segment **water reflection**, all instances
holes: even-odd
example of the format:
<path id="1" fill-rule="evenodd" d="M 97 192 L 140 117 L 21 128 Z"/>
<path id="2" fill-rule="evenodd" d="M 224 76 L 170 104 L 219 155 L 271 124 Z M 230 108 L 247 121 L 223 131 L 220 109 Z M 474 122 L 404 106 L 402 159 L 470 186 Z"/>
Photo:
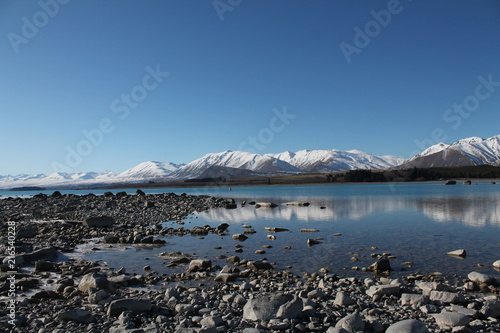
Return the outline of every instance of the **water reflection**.
<path id="1" fill-rule="evenodd" d="M 260 220 L 311 221 L 324 221 L 344 219 L 357 220 L 378 213 L 387 213 L 401 211 L 417 211 L 437 222 L 458 222 L 466 226 L 479 227 L 493 226 L 500 227 L 500 197 L 455 197 L 421 198 L 396 197 L 390 198 L 353 197 L 346 199 L 312 200 L 310 207 L 286 206 L 281 206 L 274 208 L 256 208 L 251 205 L 236 209 L 215 209 L 199 213 L 207 220 L 217 222 L 240 222 Z"/>

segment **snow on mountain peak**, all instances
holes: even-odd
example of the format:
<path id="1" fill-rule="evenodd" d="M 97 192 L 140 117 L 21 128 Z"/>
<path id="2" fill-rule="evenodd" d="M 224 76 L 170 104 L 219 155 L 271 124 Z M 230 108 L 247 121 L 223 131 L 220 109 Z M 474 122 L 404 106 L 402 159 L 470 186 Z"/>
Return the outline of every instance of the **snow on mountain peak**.
<path id="1" fill-rule="evenodd" d="M 485 141 L 483 138 L 477 137 L 470 137 L 468 138 L 462 139 L 456 142 L 455 144 L 460 145 L 466 144 L 470 144 L 477 143 Z"/>

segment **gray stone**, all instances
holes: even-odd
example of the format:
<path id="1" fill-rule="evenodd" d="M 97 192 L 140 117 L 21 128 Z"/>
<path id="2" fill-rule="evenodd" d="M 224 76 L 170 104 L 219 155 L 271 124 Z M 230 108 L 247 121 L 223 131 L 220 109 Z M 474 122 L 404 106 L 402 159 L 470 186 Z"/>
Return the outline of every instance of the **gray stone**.
<path id="1" fill-rule="evenodd" d="M 468 279 L 469 279 L 474 282 L 478 283 L 482 283 L 491 284 L 495 283 L 495 278 L 486 274 L 481 273 L 477 272 L 470 272 L 468 275 Z"/>
<path id="2" fill-rule="evenodd" d="M 175 307 L 175 311 L 180 314 L 183 315 L 185 315 L 190 314 L 194 312 L 194 308 L 193 305 L 189 304 L 176 304 Z"/>
<path id="3" fill-rule="evenodd" d="M 89 228 L 96 227 L 100 228 L 105 227 L 111 227 L 113 226 L 115 222 L 114 218 L 107 216 L 102 216 L 98 217 L 94 217 L 88 218 L 83 222 L 83 225 Z"/>
<path id="4" fill-rule="evenodd" d="M 407 319 L 395 323 L 390 326 L 389 327 L 386 331 L 386 333 L 429 333 L 429 331 L 424 323 L 418 320 L 412 319 Z"/>
<path id="5" fill-rule="evenodd" d="M 467 308 L 459 305 L 453 304 L 451 304 L 450 309 L 452 312 L 456 312 L 464 314 L 470 317 L 477 317 L 478 313 L 478 311 L 474 309 Z"/>
<path id="6" fill-rule="evenodd" d="M 377 272 L 381 272 L 392 271 L 392 266 L 391 268 L 390 262 L 388 258 L 380 258 L 380 259 L 369 267 L 370 270 Z"/>
<path id="7" fill-rule="evenodd" d="M 494 262 L 493 265 L 494 268 L 500 270 L 500 260 L 498 260 Z"/>
<path id="8" fill-rule="evenodd" d="M 386 296 L 395 295 L 399 295 L 400 293 L 400 288 L 399 286 L 387 285 L 372 285 L 366 292 L 367 295 L 373 297 L 371 298 L 376 298 L 380 297 L 384 295 Z"/>
<path id="9" fill-rule="evenodd" d="M 489 317 L 493 317 L 495 318 L 500 317 L 500 301 L 496 300 L 487 300 L 484 304 L 480 311 L 484 316 Z"/>
<path id="10" fill-rule="evenodd" d="M 56 318 L 59 321 L 74 321 L 80 323 L 89 324 L 94 321 L 95 321 L 95 317 L 89 312 L 85 310 L 79 309 L 74 309 L 76 310 L 72 310 L 64 312 L 59 313 Z"/>
<path id="11" fill-rule="evenodd" d="M 302 309 L 302 301 L 288 294 L 274 294 L 276 295 L 265 296 L 261 296 L 248 300 L 243 309 L 243 319 L 253 321 L 267 321 L 273 318 L 285 318 L 292 319 L 299 315 Z"/>
<path id="12" fill-rule="evenodd" d="M 211 316 L 207 317 L 204 317 L 200 322 L 201 326 L 204 328 L 210 328 L 214 327 L 223 326 L 224 324 L 224 322 L 222 318 L 218 316 Z"/>
<path id="13" fill-rule="evenodd" d="M 456 293 L 449 292 L 443 291 L 431 291 L 429 295 L 429 299 L 432 301 L 438 301 L 444 303 L 464 303 L 465 299 L 464 295 Z"/>
<path id="14" fill-rule="evenodd" d="M 429 295 L 431 291 L 445 291 L 454 292 L 455 290 L 449 286 L 438 282 L 434 282 L 416 281 L 415 284 L 417 287 L 423 291 L 424 295 Z"/>
<path id="15" fill-rule="evenodd" d="M 108 308 L 107 314 L 112 316 L 116 316 L 120 314 L 124 311 L 131 311 L 134 313 L 149 312 L 152 307 L 151 301 L 148 299 L 118 299 L 111 302 Z"/>
<path id="16" fill-rule="evenodd" d="M 340 291 L 336 293 L 336 297 L 334 301 L 334 304 L 340 306 L 348 306 L 356 303 L 356 301 L 346 293 L 342 291 Z"/>
<path id="17" fill-rule="evenodd" d="M 259 260 L 255 260 L 257 261 L 253 261 L 247 265 L 253 269 L 260 270 L 264 270 L 273 269 L 273 266 L 269 263 L 265 261 Z"/>
<path id="18" fill-rule="evenodd" d="M 212 266 L 212 261 L 210 260 L 198 259 L 191 260 L 191 261 L 189 265 L 189 270 L 207 270 L 211 268 Z"/>
<path id="19" fill-rule="evenodd" d="M 349 332 L 342 328 L 329 327 L 327 331 L 325 332 L 328 333 L 349 333 Z"/>
<path id="20" fill-rule="evenodd" d="M 233 236 L 232 234 L 232 239 L 240 241 L 245 241 L 243 240 L 249 239 L 247 238 L 249 237 L 244 234 L 234 234 Z"/>
<path id="21" fill-rule="evenodd" d="M 57 257 L 59 253 L 54 247 L 47 247 L 32 252 L 24 254 L 23 257 L 25 262 L 31 262 L 39 260 L 47 260 L 52 259 Z"/>
<path id="22" fill-rule="evenodd" d="M 303 304 L 302 299 L 298 298 L 299 297 L 294 297 L 292 300 L 280 306 L 276 314 L 276 318 L 287 319 L 296 319 L 301 313 L 303 308 Z"/>
<path id="23" fill-rule="evenodd" d="M 465 258 L 466 258 L 466 251 L 463 249 L 459 249 L 457 250 L 451 251 L 446 254 L 452 256 L 458 257 Z"/>
<path id="24" fill-rule="evenodd" d="M 344 329 L 349 332 L 351 332 L 364 331 L 365 327 L 365 322 L 364 324 L 363 319 L 361 316 L 358 312 L 354 312 L 356 313 L 350 314 L 341 319 L 336 323 L 335 328 L 340 328 Z"/>
<path id="25" fill-rule="evenodd" d="M 103 289 L 108 289 L 109 285 L 109 283 L 105 274 L 95 273 L 89 273 L 85 275 L 84 275 L 80 281 L 78 285 L 78 290 L 84 293 L 89 293 L 90 288 Z"/>
<path id="26" fill-rule="evenodd" d="M 458 326 L 465 326 L 469 324 L 469 317 L 463 314 L 454 312 L 448 312 L 444 311 L 440 313 L 432 315 L 435 320 L 437 325 L 442 329 L 449 329 Z"/>
<path id="27" fill-rule="evenodd" d="M 429 303 L 429 297 L 419 294 L 413 294 L 403 293 L 401 296 L 401 305 L 409 305 L 413 307 L 419 307 L 421 306 Z"/>

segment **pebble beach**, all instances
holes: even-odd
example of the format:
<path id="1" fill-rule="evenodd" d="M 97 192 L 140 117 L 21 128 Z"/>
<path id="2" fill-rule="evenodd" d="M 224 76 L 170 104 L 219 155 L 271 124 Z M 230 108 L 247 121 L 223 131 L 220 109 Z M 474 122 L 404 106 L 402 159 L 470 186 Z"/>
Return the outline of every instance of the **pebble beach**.
<path id="1" fill-rule="evenodd" d="M 1 259 L 0 300 L 3 304 L 0 325 L 1 332 L 219 332 L 500 332 L 500 293 L 498 277 L 472 271 L 466 276 L 426 273 L 414 273 L 391 279 L 391 258 L 382 254 L 374 258 L 365 278 L 342 276 L 330 272 L 326 267 L 312 273 L 299 274 L 286 270 L 277 270 L 273 262 L 246 259 L 244 252 L 225 257 L 223 265 L 177 252 L 163 252 L 166 264 L 180 267 L 183 271 L 171 274 L 160 274 L 149 268 L 145 261 L 143 274 L 132 274 L 122 267 L 107 267 L 98 262 L 68 258 L 77 246 L 96 238 L 99 246 L 113 246 L 117 244 L 142 244 L 162 247 L 166 236 L 194 235 L 202 237 L 209 234 L 230 235 L 236 240 L 247 235 L 232 234 L 229 225 L 222 223 L 214 227 L 205 225 L 166 227 L 161 222 L 185 220 L 192 213 L 217 208 L 233 209 L 242 204 L 231 199 L 170 193 L 162 194 L 146 194 L 139 190 L 134 194 L 107 192 L 103 195 L 41 194 L 28 198 L 4 198 L 0 200 Z M 499 261 L 490 264 L 500 267 Z"/>

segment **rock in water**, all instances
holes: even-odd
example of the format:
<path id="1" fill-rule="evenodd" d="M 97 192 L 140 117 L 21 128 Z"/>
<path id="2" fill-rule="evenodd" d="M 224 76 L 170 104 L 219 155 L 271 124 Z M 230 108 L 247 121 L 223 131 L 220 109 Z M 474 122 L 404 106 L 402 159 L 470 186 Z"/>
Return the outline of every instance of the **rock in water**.
<path id="1" fill-rule="evenodd" d="M 457 250 L 451 251 L 446 254 L 452 256 L 456 257 L 465 258 L 466 258 L 466 251 L 463 249 L 459 249 Z"/>
<path id="2" fill-rule="evenodd" d="M 113 226 L 115 221 L 114 218 L 107 216 L 100 216 L 102 217 L 97 217 L 87 218 L 83 223 L 83 225 L 89 228 L 94 227 L 100 227 L 98 228 L 105 227 L 111 227 Z"/>
<path id="3" fill-rule="evenodd" d="M 424 323 L 418 320 L 412 319 L 406 319 L 408 320 L 403 320 L 395 323 L 390 326 L 389 327 L 386 331 L 386 333 L 429 333 L 429 331 Z"/>
<path id="4" fill-rule="evenodd" d="M 243 241 L 249 238 L 244 234 L 235 234 L 233 235 L 232 236 L 232 237 L 234 240 Z"/>
<path id="5" fill-rule="evenodd" d="M 500 270 L 500 260 L 498 260 L 494 262 L 493 265 L 494 268 Z"/>
<path id="6" fill-rule="evenodd" d="M 383 272 L 392 271 L 392 266 L 391 268 L 390 262 L 388 258 L 380 258 L 380 259 L 369 267 L 369 269 L 375 272 Z"/>

